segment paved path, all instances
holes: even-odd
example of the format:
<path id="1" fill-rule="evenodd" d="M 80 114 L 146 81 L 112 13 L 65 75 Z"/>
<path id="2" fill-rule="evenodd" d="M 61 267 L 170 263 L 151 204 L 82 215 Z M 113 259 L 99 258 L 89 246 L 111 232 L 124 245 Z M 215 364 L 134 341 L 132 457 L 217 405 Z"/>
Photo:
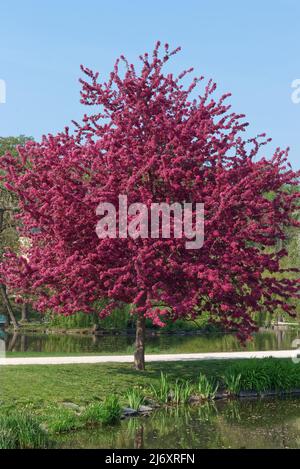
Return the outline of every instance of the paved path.
<path id="1" fill-rule="evenodd" d="M 244 352 L 197 353 L 183 354 L 166 354 L 146 355 L 146 362 L 164 362 L 179 361 L 232 359 L 267 358 L 265 357 L 284 358 L 300 358 L 300 350 L 294 350 L 272 351 Z M 85 364 L 108 363 L 133 363 L 133 355 L 98 356 L 93 356 L 88 356 L 40 357 L 0 358 L 0 365 L 46 365 Z"/>

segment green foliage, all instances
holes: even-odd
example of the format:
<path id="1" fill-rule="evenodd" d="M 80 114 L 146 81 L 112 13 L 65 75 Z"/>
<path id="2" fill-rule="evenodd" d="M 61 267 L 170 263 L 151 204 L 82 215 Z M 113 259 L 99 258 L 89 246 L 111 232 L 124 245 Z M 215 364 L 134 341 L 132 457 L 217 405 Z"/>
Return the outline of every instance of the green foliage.
<path id="1" fill-rule="evenodd" d="M 100 319 L 97 314 L 86 314 L 79 312 L 73 315 L 69 316 L 58 315 L 49 313 L 47 316 L 49 328 L 71 329 L 90 328 L 97 324 L 104 329 L 115 329 L 122 330 L 131 328 L 135 328 L 135 322 L 131 314 L 131 305 L 126 304 L 124 303 L 114 309 L 110 315 L 104 319 Z M 147 329 L 158 329 L 162 332 L 178 332 L 183 331 L 192 332 L 200 330 L 207 332 L 215 332 L 219 330 L 218 327 L 209 322 L 209 313 L 203 313 L 195 320 L 188 320 L 180 319 L 176 321 L 168 321 L 166 325 L 163 329 L 153 326 L 151 320 L 146 320 L 146 325 Z M 97 303 L 97 309 L 101 310 L 101 308 L 105 306 L 106 302 L 105 300 L 99 300 Z"/>
<path id="2" fill-rule="evenodd" d="M 232 372 L 228 371 L 223 377 L 224 384 L 227 392 L 228 391 L 231 395 L 238 395 L 241 389 L 241 373 L 237 373 L 230 371 Z"/>
<path id="3" fill-rule="evenodd" d="M 88 405 L 83 412 L 80 417 L 82 422 L 89 425 L 95 425 L 100 424 L 102 423 L 103 407 L 102 403 L 96 402 L 95 402 Z"/>
<path id="4" fill-rule="evenodd" d="M 102 404 L 99 409 L 99 418 L 102 424 L 105 425 L 111 425 L 115 424 L 119 422 L 122 414 L 122 408 L 120 404 L 119 398 L 115 395 L 109 395 Z"/>
<path id="5" fill-rule="evenodd" d="M 236 365 L 230 369 L 229 374 L 237 378 L 240 374 L 240 390 L 245 391 L 252 391 L 262 393 L 267 391 L 288 392 L 294 389 L 300 389 L 300 367 L 291 360 L 289 361 L 278 360 L 270 358 L 254 360 L 256 359 L 247 360 Z"/>
<path id="6" fill-rule="evenodd" d="M 191 332 L 200 330 L 204 332 L 215 332 L 221 330 L 218 326 L 211 323 L 210 320 L 211 317 L 209 313 L 203 312 L 199 317 L 194 320 L 180 319 L 174 321 L 170 321 L 172 320 L 167 321 L 166 326 L 163 328 L 163 332 L 174 332 L 187 331 L 191 331 Z M 154 327 L 151 323 L 147 323 L 147 327 Z"/>
<path id="7" fill-rule="evenodd" d="M 0 416 L 0 449 L 43 449 L 51 447 L 51 443 L 46 432 L 41 427 L 38 421 L 30 416 L 23 413 L 11 412 L 13 413 L 2 413 Z"/>
<path id="8" fill-rule="evenodd" d="M 77 415 L 71 410 L 66 408 L 59 407 L 55 412 L 50 412 L 47 417 L 47 426 L 48 430 L 52 433 L 63 433 L 80 428 L 81 426 L 80 422 Z"/>
<path id="9" fill-rule="evenodd" d="M 171 395 L 172 401 L 178 405 L 179 404 L 183 404 L 188 403 L 191 397 L 193 389 L 193 387 L 189 381 L 176 380 L 175 384 L 172 388 Z"/>
<path id="10" fill-rule="evenodd" d="M 200 373 L 196 389 L 201 399 L 210 400 L 214 399 L 218 390 L 219 384 L 214 381 L 215 380 L 208 379 L 206 375 Z"/>
<path id="11" fill-rule="evenodd" d="M 89 404 L 81 415 L 80 418 L 81 421 L 89 425 L 95 425 L 99 424 L 106 425 L 111 425 L 115 424 L 119 422 L 122 414 L 122 408 L 120 404 L 119 398 L 115 395 L 108 395 L 102 403 L 96 402 Z"/>
<path id="12" fill-rule="evenodd" d="M 70 316 L 66 316 L 48 313 L 47 318 L 49 327 L 64 329 L 71 329 L 90 328 L 97 325 L 104 329 L 115 329 L 122 330 L 135 327 L 134 321 L 130 313 L 132 306 L 124 303 L 113 310 L 109 316 L 101 320 L 97 314 L 86 314 L 79 312 Z M 193 321 L 187 320 L 168 321 L 165 327 L 160 331 L 165 332 L 173 332 L 188 331 L 192 332 L 200 330 L 207 332 L 213 332 L 218 331 L 217 326 L 210 324 L 208 314 L 203 313 L 200 317 Z M 146 327 L 149 329 L 158 329 L 152 324 L 151 320 L 146 320 Z M 103 300 L 98 302 L 97 306 L 99 310 L 106 304 L 105 300 Z"/>
<path id="13" fill-rule="evenodd" d="M 57 314 L 53 315 L 48 315 L 46 318 L 48 327 L 52 327 L 60 329 L 72 329 L 87 328 L 91 328 L 93 325 L 98 323 L 98 319 L 96 315 L 91 315 L 82 313 L 78 313 L 73 315 L 68 316 L 58 315 Z"/>
<path id="14" fill-rule="evenodd" d="M 3 210 L 1 219 L 0 234 L 0 261 L 6 249 L 8 248 L 16 252 L 19 251 L 21 245 L 18 231 L 17 230 L 17 223 L 14 216 L 14 212 L 18 207 L 18 200 L 15 194 L 8 190 L 4 185 L 4 184 L 0 177 L 0 209 Z M 6 152 L 10 152 L 13 156 L 17 155 L 16 147 L 19 145 L 24 145 L 28 140 L 33 140 L 22 135 L 18 137 L 0 137 L 0 159 Z M 4 310 L 4 306 L 2 302 L 2 298 L 0 296 L 0 309 Z M 0 170 L 0 176 L 3 174 Z"/>
<path id="15" fill-rule="evenodd" d="M 3 156 L 6 152 L 10 152 L 13 155 L 17 155 L 16 148 L 19 145 L 23 145 L 27 142 L 34 139 L 31 137 L 27 137 L 23 135 L 19 135 L 21 136 L 14 137 L 10 136 L 11 137 L 0 137 L 0 157 Z"/>
<path id="16" fill-rule="evenodd" d="M 175 384 L 172 384 L 169 379 L 168 375 L 161 372 L 159 383 L 151 386 L 152 395 L 157 401 L 161 403 L 166 404 L 170 402 L 177 404 L 182 403 L 186 403 L 189 401 L 192 394 L 193 387 L 189 380 L 184 380 L 176 379 Z"/>
<path id="17" fill-rule="evenodd" d="M 46 318 L 48 322 L 48 328 L 69 329 L 85 329 L 92 328 L 95 324 L 105 329 L 117 329 L 122 330 L 126 329 L 130 316 L 130 306 L 125 304 L 114 310 L 110 316 L 102 320 L 101 320 L 97 314 L 87 314 L 80 312 L 73 315 L 67 316 L 60 315 L 54 314 L 49 313 Z M 103 307 L 106 301 L 101 301 Z M 99 310 L 101 309 L 101 305 L 99 305 Z"/>
<path id="18" fill-rule="evenodd" d="M 154 397 L 158 402 L 164 403 L 168 403 L 170 398 L 171 386 L 169 379 L 167 374 L 166 374 L 162 372 L 160 374 L 160 379 L 157 385 L 151 385 L 151 390 Z"/>
<path id="19" fill-rule="evenodd" d="M 130 314 L 131 306 L 124 303 L 118 307 L 114 309 L 110 315 L 104 319 L 100 321 L 101 328 L 102 327 L 106 329 L 116 329 L 123 330 L 129 327 L 130 325 L 131 316 Z M 134 328 L 134 324 L 132 324 L 133 326 Z"/>
<path id="20" fill-rule="evenodd" d="M 143 394 L 140 389 L 136 388 L 132 388 L 128 390 L 126 394 L 126 397 L 128 401 L 129 407 L 135 410 L 139 410 L 140 406 L 144 404 L 145 398 Z"/>

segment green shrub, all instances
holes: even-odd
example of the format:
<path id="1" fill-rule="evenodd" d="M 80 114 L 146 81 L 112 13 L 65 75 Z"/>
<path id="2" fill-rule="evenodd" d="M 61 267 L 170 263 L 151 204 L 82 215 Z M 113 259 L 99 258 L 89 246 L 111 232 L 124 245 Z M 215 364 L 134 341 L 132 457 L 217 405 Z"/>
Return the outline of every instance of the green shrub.
<path id="1" fill-rule="evenodd" d="M 105 329 L 125 329 L 128 325 L 130 317 L 130 305 L 123 304 L 112 311 L 111 315 L 104 319 L 100 319 L 98 314 L 88 314 L 80 312 L 69 316 L 66 316 L 54 314 L 48 314 L 49 327 L 68 329 L 91 328 L 95 325 L 98 325 Z M 96 302 L 99 309 L 103 308 L 107 302 L 103 300 Z"/>
<path id="2" fill-rule="evenodd" d="M 171 400 L 177 404 L 184 403 L 188 403 L 192 394 L 193 387 L 192 386 L 189 381 L 184 381 L 176 380 L 176 382 L 171 391 Z"/>
<path id="3" fill-rule="evenodd" d="M 0 415 L 0 449 L 43 449 L 50 448 L 52 444 L 45 430 L 41 428 L 39 421 L 26 414 L 13 412 L 15 413 L 5 413 Z"/>
<path id="4" fill-rule="evenodd" d="M 129 407 L 130 407 L 135 410 L 138 410 L 140 406 L 144 403 L 145 399 L 144 396 L 139 389 L 135 388 L 131 388 L 133 389 L 128 390 L 126 396 L 128 401 Z"/>
<path id="5" fill-rule="evenodd" d="M 103 410 L 103 404 L 101 403 L 92 403 L 87 406 L 83 412 L 80 417 L 81 421 L 89 425 L 101 424 L 102 422 Z"/>
<path id="6" fill-rule="evenodd" d="M 104 319 L 100 319 L 99 322 L 100 326 L 104 328 L 105 329 L 116 329 L 123 330 L 129 327 L 130 323 L 131 315 L 130 313 L 131 309 L 131 305 L 123 304 L 121 306 L 117 307 L 113 310 L 111 314 Z"/>
<path id="7" fill-rule="evenodd" d="M 226 390 L 227 391 L 232 395 L 238 395 L 241 389 L 241 373 L 231 372 L 230 371 L 224 375 L 223 378 L 224 383 Z"/>
<path id="8" fill-rule="evenodd" d="M 262 393 L 267 391 L 288 392 L 294 389 L 300 389 L 300 369 L 299 365 L 295 364 L 291 361 L 269 358 L 264 359 L 256 359 L 246 360 L 232 367 L 228 372 L 236 377 L 240 374 L 240 391 L 252 391 Z"/>
<path id="9" fill-rule="evenodd" d="M 211 322 L 211 317 L 209 313 L 203 312 L 194 320 L 183 319 L 179 319 L 175 321 L 169 320 L 166 321 L 166 324 L 162 330 L 164 332 L 173 332 L 188 331 L 192 331 L 213 332 L 217 332 L 221 329 L 218 325 Z M 147 327 L 154 328 L 150 320 L 149 323 L 147 321 Z"/>
<path id="10" fill-rule="evenodd" d="M 119 401 L 118 397 L 114 395 L 109 395 L 105 400 L 99 408 L 99 418 L 102 424 L 105 425 L 111 425 L 115 424 L 119 422 L 122 414 L 122 408 Z"/>
<path id="11" fill-rule="evenodd" d="M 161 372 L 160 379 L 158 385 L 151 385 L 151 390 L 154 397 L 158 402 L 164 403 L 168 403 L 170 398 L 171 386 L 171 385 L 169 381 L 168 375 Z"/>
<path id="12" fill-rule="evenodd" d="M 49 321 L 48 325 L 50 327 L 66 329 L 70 329 L 91 328 L 95 323 L 96 325 L 98 321 L 96 316 L 92 314 L 86 314 L 79 312 L 73 315 L 66 316 L 55 314 L 48 316 Z"/>
<path id="13" fill-rule="evenodd" d="M 201 399 L 207 399 L 205 400 L 211 399 L 211 400 L 215 398 L 217 392 L 219 387 L 219 384 L 215 382 L 208 379 L 204 374 L 200 373 L 196 389 Z"/>

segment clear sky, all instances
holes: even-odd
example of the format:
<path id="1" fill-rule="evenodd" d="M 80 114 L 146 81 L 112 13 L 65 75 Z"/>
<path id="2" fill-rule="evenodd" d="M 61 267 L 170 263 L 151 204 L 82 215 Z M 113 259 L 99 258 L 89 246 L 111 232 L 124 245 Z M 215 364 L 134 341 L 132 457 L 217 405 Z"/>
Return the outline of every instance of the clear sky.
<path id="1" fill-rule="evenodd" d="M 80 63 L 97 70 L 105 79 L 112 67 L 116 57 L 122 53 L 132 62 L 137 62 L 138 54 L 151 49 L 158 39 L 173 46 L 181 45 L 183 50 L 169 66 L 175 72 L 193 65 L 197 74 L 216 80 L 221 92 L 231 91 L 233 95 L 232 102 L 234 111 L 246 114 L 252 134 L 266 131 L 273 139 L 268 154 L 276 146 L 291 147 L 290 159 L 295 169 L 300 169 L 300 104 L 292 103 L 292 81 L 300 77 L 299 45 L 300 41 L 300 0 L 253 0 L 246 2 L 234 0 L 106 0 L 0 0 L 0 79 L 5 80 L 7 88 L 6 104 L 0 104 L 0 136 L 25 134 L 39 139 L 42 134 L 62 130 L 72 119 L 79 120 L 84 108 L 79 103 L 79 91 Z"/>

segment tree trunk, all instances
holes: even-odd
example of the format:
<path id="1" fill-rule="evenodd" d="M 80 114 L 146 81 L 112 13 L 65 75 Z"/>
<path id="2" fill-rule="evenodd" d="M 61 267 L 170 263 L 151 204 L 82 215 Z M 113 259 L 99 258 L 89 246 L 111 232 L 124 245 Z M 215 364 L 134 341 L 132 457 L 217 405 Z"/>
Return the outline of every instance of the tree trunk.
<path id="1" fill-rule="evenodd" d="M 21 346 L 20 348 L 21 352 L 25 352 L 27 351 L 28 339 L 28 335 L 27 337 L 24 333 L 24 335 L 21 335 Z"/>
<path id="2" fill-rule="evenodd" d="M 18 329 L 18 324 L 14 315 L 14 313 L 10 302 L 7 294 L 5 285 L 1 284 L 0 285 L 0 290 L 4 305 L 5 305 L 8 312 L 8 314 L 15 330 Z"/>
<path id="3" fill-rule="evenodd" d="M 144 316 L 139 316 L 137 317 L 136 326 L 136 340 L 135 344 L 136 350 L 134 356 L 134 360 L 135 368 L 138 370 L 144 370 L 145 368 L 145 320 Z"/>
<path id="4" fill-rule="evenodd" d="M 7 350 L 9 352 L 14 351 L 14 349 L 17 343 L 17 338 L 18 340 L 19 335 L 15 330 L 13 334 L 13 335 L 10 341 L 9 342 Z"/>
<path id="5" fill-rule="evenodd" d="M 27 322 L 28 320 L 28 305 L 27 303 L 23 303 L 22 305 L 21 314 L 21 321 L 23 322 Z"/>
<path id="6" fill-rule="evenodd" d="M 144 428 L 142 424 L 137 430 L 136 433 L 134 443 L 134 448 L 137 449 L 143 449 L 144 447 Z"/>

